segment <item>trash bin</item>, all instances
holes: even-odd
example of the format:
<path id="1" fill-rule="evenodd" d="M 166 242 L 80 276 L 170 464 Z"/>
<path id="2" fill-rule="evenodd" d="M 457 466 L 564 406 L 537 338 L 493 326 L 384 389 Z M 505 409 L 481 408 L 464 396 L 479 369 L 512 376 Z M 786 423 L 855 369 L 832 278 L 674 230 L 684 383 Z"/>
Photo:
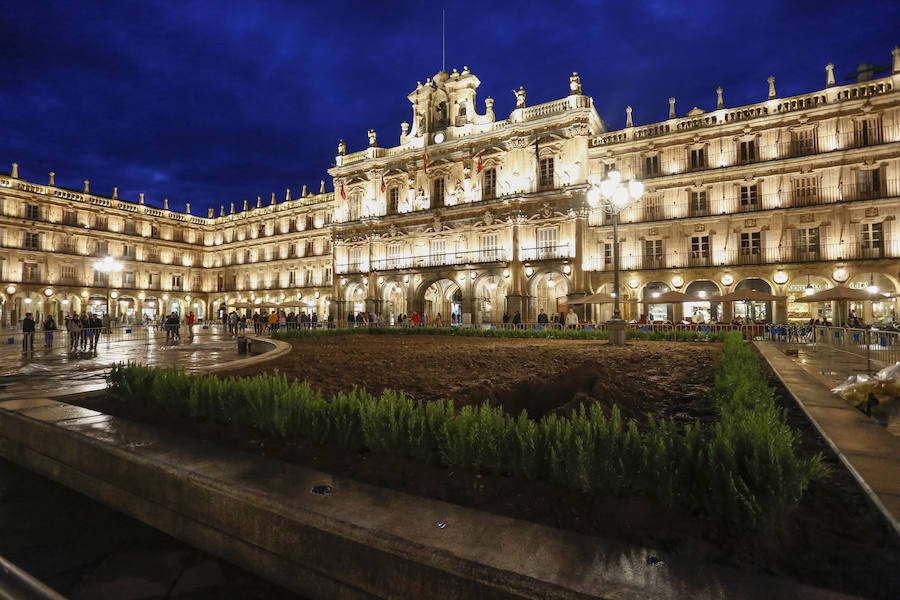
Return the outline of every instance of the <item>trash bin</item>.
<path id="1" fill-rule="evenodd" d="M 240 335 L 237 339 L 237 349 L 238 353 L 243 354 L 247 352 L 247 346 L 248 346 L 246 337 Z"/>

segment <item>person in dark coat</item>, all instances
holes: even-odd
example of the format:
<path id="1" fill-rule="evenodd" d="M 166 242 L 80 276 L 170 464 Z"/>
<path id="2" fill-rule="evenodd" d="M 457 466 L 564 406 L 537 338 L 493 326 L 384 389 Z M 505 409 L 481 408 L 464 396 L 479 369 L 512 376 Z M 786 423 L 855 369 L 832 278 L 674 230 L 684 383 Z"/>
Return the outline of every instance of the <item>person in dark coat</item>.
<path id="1" fill-rule="evenodd" d="M 548 316 L 545 312 L 544 309 L 540 309 L 540 310 L 539 314 L 537 318 L 537 322 L 540 324 L 548 324 Z"/>
<path id="2" fill-rule="evenodd" d="M 517 325 L 521 323 L 521 316 L 519 311 L 515 311 L 512 320 L 513 325 Z"/>
<path id="3" fill-rule="evenodd" d="M 29 349 L 33 351 L 34 334 L 36 328 L 36 324 L 31 312 L 27 312 L 23 320 L 22 325 L 23 338 L 22 339 L 22 348 L 23 352 L 27 352 Z"/>
<path id="4" fill-rule="evenodd" d="M 56 323 L 52 315 L 48 315 L 48 316 L 43 325 L 43 329 L 45 333 L 45 347 L 50 347 L 54 338 L 54 333 L 57 328 Z"/>
<path id="5" fill-rule="evenodd" d="M 89 325 L 91 329 L 92 333 L 90 349 L 95 351 L 100 337 L 102 326 L 102 320 L 98 314 L 93 314 L 89 320 Z"/>

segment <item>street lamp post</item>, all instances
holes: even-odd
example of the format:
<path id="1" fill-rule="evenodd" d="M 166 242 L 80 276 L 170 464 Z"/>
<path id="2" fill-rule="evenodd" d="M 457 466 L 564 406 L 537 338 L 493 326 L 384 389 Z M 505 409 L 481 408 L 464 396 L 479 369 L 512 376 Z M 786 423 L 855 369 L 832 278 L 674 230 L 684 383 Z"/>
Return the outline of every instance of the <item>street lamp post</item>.
<path id="1" fill-rule="evenodd" d="M 123 270 L 123 265 L 108 255 L 101 260 L 94 262 L 94 269 L 105 274 L 106 278 L 106 302 L 107 326 L 111 318 L 110 303 L 110 274 L 116 272 Z"/>
<path id="2" fill-rule="evenodd" d="M 613 226 L 614 306 L 613 317 L 606 323 L 611 345 L 624 345 L 626 337 L 626 325 L 621 316 L 620 305 L 619 269 L 620 265 L 618 226 L 619 213 L 629 204 L 639 201 L 643 193 L 643 184 L 638 180 L 623 181 L 620 173 L 616 170 L 611 170 L 597 188 L 593 187 L 588 193 L 588 202 L 591 207 L 597 207 L 603 199 L 603 208 L 611 214 Z"/>

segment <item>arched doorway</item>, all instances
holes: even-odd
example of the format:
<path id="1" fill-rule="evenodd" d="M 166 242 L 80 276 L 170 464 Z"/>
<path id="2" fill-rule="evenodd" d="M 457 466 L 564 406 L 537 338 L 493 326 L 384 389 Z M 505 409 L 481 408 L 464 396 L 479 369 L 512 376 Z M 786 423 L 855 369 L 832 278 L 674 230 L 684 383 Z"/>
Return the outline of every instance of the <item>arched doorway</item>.
<path id="1" fill-rule="evenodd" d="M 825 290 L 832 287 L 828 279 L 810 274 L 796 277 L 788 282 L 785 286 L 785 292 L 787 296 L 787 317 L 789 322 L 802 323 L 808 323 L 811 319 L 821 321 L 832 320 L 831 302 L 813 303 L 804 302 L 805 297 Z"/>
<path id="2" fill-rule="evenodd" d="M 507 292 L 507 284 L 506 279 L 499 275 L 486 275 L 477 279 L 475 283 L 475 308 L 476 318 L 475 322 L 485 324 L 502 322 L 503 314 L 507 312 L 506 300 Z"/>
<path id="3" fill-rule="evenodd" d="M 877 324 L 894 322 L 897 314 L 896 298 L 886 298 L 882 300 L 870 302 L 850 302 L 848 308 L 848 316 L 852 315 L 863 320 L 866 324 Z M 895 295 L 897 288 L 893 280 L 885 274 L 874 272 L 860 274 L 850 279 L 847 284 L 850 288 L 863 289 L 882 295 Z"/>
<path id="4" fill-rule="evenodd" d="M 773 318 L 773 309 L 771 301 L 737 301 L 733 303 L 733 313 L 735 318 L 739 317 L 746 321 L 771 323 Z M 738 283 L 735 287 L 735 291 L 742 290 L 754 290 L 768 293 L 772 293 L 770 284 L 763 280 L 758 278 L 747 278 Z"/>
<path id="5" fill-rule="evenodd" d="M 346 286 L 345 293 L 345 297 L 348 307 L 348 311 L 352 311 L 354 314 L 366 310 L 366 305 L 365 301 L 366 297 L 366 287 L 361 283 L 350 283 Z M 346 318 L 346 315 L 341 315 L 341 317 Z"/>
<path id="6" fill-rule="evenodd" d="M 462 293 L 458 283 L 449 279 L 441 279 L 430 284 L 425 290 L 423 306 L 424 316 L 428 324 L 434 324 L 440 313 L 441 324 L 445 326 L 451 323 L 451 314 L 461 314 L 462 306 Z"/>
<path id="7" fill-rule="evenodd" d="M 653 281 L 644 286 L 642 294 L 642 301 L 644 305 L 644 311 L 648 316 L 647 320 L 651 323 L 655 321 L 666 322 L 672 322 L 674 319 L 673 304 L 669 303 L 657 303 L 653 300 L 666 292 L 670 291 L 670 287 L 666 283 L 659 281 Z"/>
<path id="8" fill-rule="evenodd" d="M 705 300 L 701 300 L 694 302 L 686 302 L 683 304 L 684 318 L 689 321 L 695 322 L 710 323 L 722 320 L 721 303 Z M 702 299 L 703 298 L 713 298 L 720 295 L 720 290 L 717 284 L 710 280 L 697 280 L 690 283 L 685 289 L 685 294 Z"/>
<path id="9" fill-rule="evenodd" d="M 146 316 L 148 319 L 155 320 L 161 313 L 162 307 L 160 299 L 155 297 L 147 297 L 144 301 L 142 307 L 142 317 Z"/>
<path id="10" fill-rule="evenodd" d="M 533 298 L 532 305 L 532 314 L 527 317 L 528 321 L 535 322 L 542 308 L 548 317 L 567 310 L 566 297 L 569 292 L 569 282 L 567 277 L 559 271 L 545 271 L 532 276 L 530 283 L 530 294 Z"/>
<path id="11" fill-rule="evenodd" d="M 383 302 L 382 317 L 387 324 L 393 325 L 397 323 L 397 319 L 401 314 L 405 315 L 408 314 L 406 287 L 398 281 L 389 281 L 384 284 L 382 294 Z"/>

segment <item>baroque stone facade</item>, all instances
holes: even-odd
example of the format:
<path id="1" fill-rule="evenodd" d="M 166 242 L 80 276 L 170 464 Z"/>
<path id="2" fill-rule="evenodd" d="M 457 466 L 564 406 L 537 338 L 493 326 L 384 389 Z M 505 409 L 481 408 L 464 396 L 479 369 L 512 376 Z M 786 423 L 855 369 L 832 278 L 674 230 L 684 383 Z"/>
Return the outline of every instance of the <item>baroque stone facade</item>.
<path id="1" fill-rule="evenodd" d="M 439 73 L 410 92 L 411 120 L 402 124 L 398 146 L 380 147 L 375 130 L 368 130 L 368 148 L 349 154 L 342 139 L 331 175 L 334 192 L 306 193 L 220 209 L 202 217 L 92 193 L 67 190 L 20 179 L 17 166 L 0 181 L 0 324 L 15 324 L 27 310 L 41 314 L 85 310 L 104 302 L 108 281 L 92 267 L 98 257 L 115 256 L 125 267 L 109 281 L 115 314 L 124 319 L 171 309 L 214 318 L 223 308 L 304 310 L 343 319 L 349 311 L 376 310 L 387 319 L 416 311 L 447 322 L 452 312 L 466 322 L 496 322 L 518 310 L 525 321 L 564 308 L 567 298 L 612 289 L 612 230 L 608 213 L 587 203 L 588 194 L 613 170 L 644 183 L 643 198 L 621 212 L 620 232 L 623 313 L 629 319 L 650 311 L 654 318 L 678 320 L 692 311 L 730 321 L 731 304 L 654 305 L 653 295 L 671 289 L 709 297 L 745 288 L 769 291 L 788 300 L 738 307 L 749 315 L 779 321 L 829 315 L 830 307 L 804 305 L 804 293 L 842 283 L 858 287 L 874 284 L 886 294 L 900 289 L 900 92 L 900 49 L 894 49 L 891 74 L 838 86 L 828 65 L 824 90 L 779 99 L 771 77 L 764 102 L 727 109 L 719 87 L 714 111 L 695 108 L 679 118 L 670 98 L 668 120 L 634 127 L 629 106 L 624 130 L 608 131 L 576 73 L 571 76 L 563 99 L 528 107 L 524 87 L 514 92 L 515 109 L 499 120 L 490 97 L 479 114 L 475 95 L 481 81 L 467 69 Z M 898 317 L 894 298 L 866 307 L 866 319 Z M 610 307 L 591 306 L 584 318 L 607 319 Z"/>

